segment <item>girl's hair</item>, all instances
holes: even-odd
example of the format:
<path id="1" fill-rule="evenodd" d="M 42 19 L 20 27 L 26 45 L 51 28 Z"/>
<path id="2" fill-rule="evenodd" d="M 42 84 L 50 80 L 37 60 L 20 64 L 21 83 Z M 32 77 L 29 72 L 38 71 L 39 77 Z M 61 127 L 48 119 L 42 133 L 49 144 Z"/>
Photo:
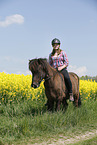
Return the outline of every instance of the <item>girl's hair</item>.
<path id="1" fill-rule="evenodd" d="M 58 50 L 53 49 L 51 55 L 51 56 L 55 56 L 54 55 L 56 51 L 58 55 L 60 54 L 62 50 L 59 48 L 58 49 Z"/>

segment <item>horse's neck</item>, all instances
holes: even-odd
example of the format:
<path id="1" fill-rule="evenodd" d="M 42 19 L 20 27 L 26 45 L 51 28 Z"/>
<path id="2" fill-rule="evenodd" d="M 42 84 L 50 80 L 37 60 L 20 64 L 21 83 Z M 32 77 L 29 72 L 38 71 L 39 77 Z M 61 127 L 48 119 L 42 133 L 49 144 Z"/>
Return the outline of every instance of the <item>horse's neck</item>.
<path id="1" fill-rule="evenodd" d="M 47 65 L 47 71 L 49 76 L 51 76 L 55 74 L 56 70 L 48 64 Z"/>

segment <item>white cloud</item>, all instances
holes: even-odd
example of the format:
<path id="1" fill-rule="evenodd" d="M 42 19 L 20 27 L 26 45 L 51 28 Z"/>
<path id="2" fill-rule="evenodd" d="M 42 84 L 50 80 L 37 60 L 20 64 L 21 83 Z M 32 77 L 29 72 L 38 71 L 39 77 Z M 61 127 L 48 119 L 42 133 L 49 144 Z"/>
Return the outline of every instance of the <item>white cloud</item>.
<path id="1" fill-rule="evenodd" d="M 87 71 L 87 70 L 86 66 L 84 66 L 78 67 L 74 65 L 75 66 L 70 65 L 68 68 L 69 71 L 72 72 L 76 73 L 78 76 L 82 76 L 86 75 Z"/>
<path id="2" fill-rule="evenodd" d="M 15 15 L 7 16 L 4 21 L 0 21 L 0 27 L 8 27 L 6 26 L 10 25 L 14 23 L 21 24 L 24 22 L 24 17 L 22 15 L 16 14 Z"/>

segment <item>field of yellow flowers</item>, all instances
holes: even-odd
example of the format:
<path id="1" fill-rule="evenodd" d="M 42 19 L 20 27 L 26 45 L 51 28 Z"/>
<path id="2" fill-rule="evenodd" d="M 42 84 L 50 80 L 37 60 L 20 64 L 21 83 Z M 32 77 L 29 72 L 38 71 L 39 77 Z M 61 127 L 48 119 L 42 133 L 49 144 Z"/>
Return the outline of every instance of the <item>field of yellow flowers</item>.
<path id="1" fill-rule="evenodd" d="M 34 100 L 40 100 L 45 98 L 45 93 L 44 88 L 45 90 L 43 82 L 41 84 L 39 88 L 35 89 L 31 88 L 31 86 L 32 76 L 30 75 L 26 75 L 26 76 L 22 74 L 23 75 L 11 74 L 7 74 L 3 72 L 4 73 L 0 73 L 0 104 L 3 103 L 5 104 L 14 102 L 18 101 L 27 100 L 29 99 L 33 101 Z M 84 80 L 80 80 L 80 93 L 82 100 L 86 100 L 91 99 L 97 100 L 97 82 L 91 80 L 91 81 Z"/>

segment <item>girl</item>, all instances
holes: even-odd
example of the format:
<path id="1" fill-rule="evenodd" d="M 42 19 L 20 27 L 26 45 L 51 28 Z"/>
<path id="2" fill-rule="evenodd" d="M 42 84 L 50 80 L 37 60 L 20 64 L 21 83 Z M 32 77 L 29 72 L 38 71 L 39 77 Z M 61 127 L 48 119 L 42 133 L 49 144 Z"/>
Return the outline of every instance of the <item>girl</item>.
<path id="1" fill-rule="evenodd" d="M 59 71 L 64 75 L 65 83 L 66 81 L 66 86 L 68 90 L 70 98 L 70 101 L 74 101 L 72 90 L 72 84 L 70 80 L 69 73 L 68 75 L 67 67 L 69 62 L 68 61 L 67 55 L 66 55 L 65 51 L 61 50 L 60 47 L 60 40 L 56 38 L 52 40 L 52 45 L 53 49 L 51 53 L 49 55 L 49 64 L 53 67 L 57 69 Z"/>

